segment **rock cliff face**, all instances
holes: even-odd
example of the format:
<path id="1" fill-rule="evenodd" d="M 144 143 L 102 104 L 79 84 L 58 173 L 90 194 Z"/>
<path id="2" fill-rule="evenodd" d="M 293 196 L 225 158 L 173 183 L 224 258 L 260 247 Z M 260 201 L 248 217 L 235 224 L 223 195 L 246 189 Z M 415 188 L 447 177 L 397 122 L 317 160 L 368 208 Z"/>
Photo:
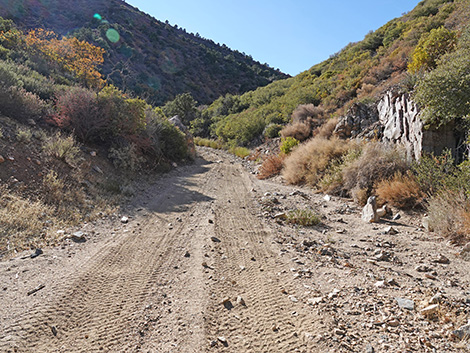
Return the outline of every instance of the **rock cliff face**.
<path id="1" fill-rule="evenodd" d="M 454 126 L 451 124 L 438 128 L 433 128 L 425 129 L 424 125 L 419 116 L 419 110 L 417 106 L 411 99 L 408 94 L 397 94 L 392 91 L 388 91 L 377 104 L 369 105 L 358 103 L 352 106 L 345 116 L 340 119 L 335 129 L 335 134 L 342 138 L 363 138 L 370 139 L 374 138 L 393 143 L 403 145 L 407 152 L 407 157 L 415 159 L 419 159 L 423 151 L 439 154 L 446 148 L 448 148 L 455 152 L 457 143 L 457 139 L 454 133 Z"/>

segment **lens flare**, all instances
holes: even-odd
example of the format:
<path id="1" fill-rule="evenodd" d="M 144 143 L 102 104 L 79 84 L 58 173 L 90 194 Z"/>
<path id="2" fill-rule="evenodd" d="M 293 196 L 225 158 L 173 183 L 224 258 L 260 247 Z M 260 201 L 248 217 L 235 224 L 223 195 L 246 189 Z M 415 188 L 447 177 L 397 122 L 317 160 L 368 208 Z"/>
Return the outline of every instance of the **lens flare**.
<path id="1" fill-rule="evenodd" d="M 110 42 L 115 43 L 116 43 L 120 40 L 120 36 L 118 32 L 115 29 L 111 28 L 106 31 L 106 36 Z"/>
<path id="2" fill-rule="evenodd" d="M 96 13 L 95 13 L 93 17 L 94 18 L 100 21 L 102 20 L 102 16 L 100 14 Z"/>

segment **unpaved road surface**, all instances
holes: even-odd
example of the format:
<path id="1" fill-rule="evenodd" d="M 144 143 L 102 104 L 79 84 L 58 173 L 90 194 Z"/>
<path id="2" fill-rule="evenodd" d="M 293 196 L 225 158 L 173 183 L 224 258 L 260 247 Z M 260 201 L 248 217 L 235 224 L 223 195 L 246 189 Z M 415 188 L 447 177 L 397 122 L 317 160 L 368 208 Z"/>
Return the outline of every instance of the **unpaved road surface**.
<path id="1" fill-rule="evenodd" d="M 176 169 L 151 186 L 143 188 L 122 214 L 129 218 L 128 223 L 121 223 L 121 215 L 83 226 L 86 242 L 65 241 L 62 247 L 47 249 L 37 258 L 22 258 L 23 254 L 0 264 L 0 352 L 348 352 L 461 351 L 466 349 L 466 344 L 455 339 L 451 332 L 466 323 L 468 316 L 469 280 L 468 263 L 456 255 L 458 250 L 437 237 L 423 232 L 413 216 L 405 215 L 398 221 L 374 225 L 361 223 L 359 211 L 351 201 L 323 199 L 323 195 L 317 195 L 272 182 L 259 181 L 238 161 L 222 153 L 204 149 L 194 164 Z M 311 208 L 323 215 L 323 225 L 311 229 L 288 225 L 272 215 L 295 208 Z M 424 315 L 420 310 L 427 307 L 434 298 L 439 310 Z M 400 307 L 396 298 L 408 299 L 416 306 L 412 309 Z M 385 234 L 383 230 L 392 225 L 398 234 Z"/>

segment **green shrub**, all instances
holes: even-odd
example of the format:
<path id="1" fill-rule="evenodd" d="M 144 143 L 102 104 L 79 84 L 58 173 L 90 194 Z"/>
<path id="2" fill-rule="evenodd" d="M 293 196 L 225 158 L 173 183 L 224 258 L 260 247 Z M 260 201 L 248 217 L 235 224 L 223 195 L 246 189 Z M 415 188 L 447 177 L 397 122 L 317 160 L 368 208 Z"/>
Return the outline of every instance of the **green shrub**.
<path id="1" fill-rule="evenodd" d="M 46 140 L 43 146 L 44 151 L 49 155 L 61 160 L 72 166 L 76 166 L 80 160 L 80 148 L 72 135 L 64 137 L 61 132 L 57 132 Z"/>
<path id="2" fill-rule="evenodd" d="M 320 217 L 314 212 L 310 210 L 306 209 L 298 209 L 288 212 L 286 220 L 286 222 L 292 224 L 296 224 L 304 226 L 313 226 L 317 225 L 322 222 L 321 221 Z"/>
<path id="3" fill-rule="evenodd" d="M 299 140 L 296 139 L 292 137 L 288 136 L 289 137 L 284 137 L 281 139 L 281 143 L 280 148 L 281 152 L 285 154 L 286 155 L 290 154 L 294 148 L 295 147 L 298 145 L 299 145 Z"/>
<path id="4" fill-rule="evenodd" d="M 176 161 L 180 161 L 186 159 L 188 156 L 188 142 L 186 136 L 176 127 L 171 124 L 167 119 L 162 122 L 161 139 L 162 137 L 162 150 L 165 157 L 171 160 Z"/>
<path id="5" fill-rule="evenodd" d="M 31 140 L 33 134 L 29 128 L 18 128 L 16 132 L 16 139 L 20 142 L 25 143 L 29 143 Z"/>
<path id="6" fill-rule="evenodd" d="M 45 116 L 47 113 L 47 104 L 36 95 L 21 88 L 13 86 L 9 87 L 0 87 L 0 113 L 4 115 L 22 122 L 25 122 L 29 119 L 36 119 Z"/>
<path id="7" fill-rule="evenodd" d="M 233 147 L 229 149 L 229 152 L 237 156 L 237 157 L 244 158 L 250 155 L 250 150 L 244 147 Z"/>
<path id="8" fill-rule="evenodd" d="M 279 137 L 280 131 L 282 130 L 283 126 L 284 125 L 274 123 L 270 123 L 272 124 L 267 125 L 264 130 L 263 133 L 264 137 L 269 138 L 274 138 Z"/>
<path id="9" fill-rule="evenodd" d="M 143 100 L 137 99 L 128 99 L 120 90 L 113 86 L 107 86 L 98 93 L 98 103 L 99 111 L 109 122 L 109 128 L 113 136 L 128 137 L 137 134 L 143 130 L 145 126 L 145 110 L 147 109 L 147 105 Z"/>
<path id="10" fill-rule="evenodd" d="M 443 27 L 437 29 L 433 29 L 428 33 L 422 36 L 412 56 L 412 59 L 408 66 L 409 72 L 413 74 L 421 70 L 430 70 L 436 67 L 438 59 L 445 54 L 455 49 L 457 38 L 456 33 Z"/>
<path id="11" fill-rule="evenodd" d="M 411 168 L 421 189 L 429 196 L 436 194 L 441 190 L 443 190 L 449 183 L 451 176 L 455 174 L 456 168 L 450 150 L 445 150 L 442 155 L 436 157 L 432 154 L 423 154 L 419 161 L 413 163 L 412 168 Z"/>
<path id="12" fill-rule="evenodd" d="M 124 171 L 135 172 L 139 170 L 144 160 L 138 153 L 136 146 L 133 144 L 128 144 L 130 145 L 119 147 L 114 147 L 110 148 L 108 156 L 112 161 L 115 167 Z"/>

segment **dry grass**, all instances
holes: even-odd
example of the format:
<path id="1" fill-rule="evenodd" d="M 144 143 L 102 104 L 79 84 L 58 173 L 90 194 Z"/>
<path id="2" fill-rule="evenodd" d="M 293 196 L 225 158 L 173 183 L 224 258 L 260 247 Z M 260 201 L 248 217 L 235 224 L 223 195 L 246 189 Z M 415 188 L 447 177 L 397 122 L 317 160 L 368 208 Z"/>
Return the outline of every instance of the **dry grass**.
<path id="1" fill-rule="evenodd" d="M 376 193 L 379 198 L 390 205 L 396 207 L 403 209 L 411 209 L 421 204 L 425 196 L 415 178 L 409 174 L 396 173 L 392 179 L 379 182 L 376 188 Z"/>
<path id="2" fill-rule="evenodd" d="M 297 147 L 286 159 L 284 168 L 282 174 L 286 181 L 291 184 L 297 184 L 306 183 L 315 186 L 322 177 L 332 160 L 338 160 L 350 150 L 356 146 L 355 142 L 343 140 L 333 139 L 314 138 L 306 143 Z"/>
<path id="3" fill-rule="evenodd" d="M 117 198 L 113 199 L 95 195 L 91 200 L 79 186 L 68 185 L 57 177 L 57 173 L 52 171 L 44 177 L 42 186 L 41 199 L 31 199 L 8 190 L 6 186 L 0 186 L 0 258 L 12 252 L 55 244 L 59 240 L 56 230 L 76 225 L 84 221 L 91 221 L 98 218 L 103 214 L 110 214 L 116 210 Z"/>
<path id="4" fill-rule="evenodd" d="M 303 122 L 297 122 L 285 126 L 281 131 L 280 133 L 282 138 L 292 137 L 299 141 L 303 141 L 310 137 L 312 130 L 310 124 Z"/>
<path id="5" fill-rule="evenodd" d="M 369 198 L 369 193 L 367 189 L 358 187 L 356 187 L 351 190 L 350 189 L 350 193 L 353 198 L 355 202 L 361 206 L 365 206 L 367 202 L 368 196 Z"/>
<path id="6" fill-rule="evenodd" d="M 277 175 L 280 174 L 281 170 L 282 170 L 284 157 L 282 156 L 275 155 L 271 155 L 265 159 L 259 169 L 259 173 L 257 176 L 258 179 L 267 179 Z"/>
<path id="7" fill-rule="evenodd" d="M 221 149 L 223 148 L 223 144 L 220 141 L 209 139 L 197 137 L 194 138 L 194 143 L 199 146 L 209 147 L 215 149 Z"/>
<path id="8" fill-rule="evenodd" d="M 444 190 L 429 200 L 428 209 L 430 226 L 433 230 L 441 235 L 449 238 L 456 243 L 460 244 L 468 241 L 470 233 L 470 201 L 465 194 L 448 190 Z"/>
<path id="9" fill-rule="evenodd" d="M 312 104 L 301 104 L 292 112 L 292 123 L 283 128 L 280 133 L 282 138 L 292 137 L 300 141 L 304 141 L 311 137 L 314 129 L 319 129 L 324 123 L 326 119 L 324 109 L 317 107 Z M 329 136 L 325 130 L 321 137 L 330 137 L 331 133 Z"/>
<path id="10" fill-rule="evenodd" d="M 46 205 L 42 202 L 25 199 L 7 190 L 3 185 L 0 189 L 0 257 L 13 250 L 18 249 L 23 249 L 36 246 L 38 242 L 38 238 L 41 239 L 45 233 L 45 223 L 47 220 L 54 222 L 54 208 Z M 48 217 L 50 214 L 53 218 Z"/>
<path id="11" fill-rule="evenodd" d="M 297 106 L 295 110 L 293 111 L 292 116 L 292 122 L 294 123 L 303 122 L 307 122 L 312 120 L 319 121 L 323 121 L 325 113 L 324 109 L 323 109 L 312 104 L 302 104 Z"/>
<path id="12" fill-rule="evenodd" d="M 384 144 L 376 142 L 372 142 L 365 145 L 360 156 L 355 160 L 343 168 L 343 185 L 344 189 L 350 191 L 354 189 L 364 189 L 368 191 L 369 197 L 375 185 L 381 181 L 391 179 L 398 171 L 403 173 L 410 167 L 405 157 L 405 152 L 394 146 Z"/>
<path id="13" fill-rule="evenodd" d="M 80 160 L 80 148 L 78 144 L 72 135 L 67 136 L 63 136 L 61 132 L 57 132 L 45 140 L 45 143 L 43 147 L 44 151 L 51 156 L 61 160 L 72 166 L 76 166 Z"/>
<path id="14" fill-rule="evenodd" d="M 313 132 L 313 136 L 320 138 L 324 138 L 328 139 L 332 137 L 335 128 L 338 123 L 339 119 L 337 118 L 331 118 Z"/>

